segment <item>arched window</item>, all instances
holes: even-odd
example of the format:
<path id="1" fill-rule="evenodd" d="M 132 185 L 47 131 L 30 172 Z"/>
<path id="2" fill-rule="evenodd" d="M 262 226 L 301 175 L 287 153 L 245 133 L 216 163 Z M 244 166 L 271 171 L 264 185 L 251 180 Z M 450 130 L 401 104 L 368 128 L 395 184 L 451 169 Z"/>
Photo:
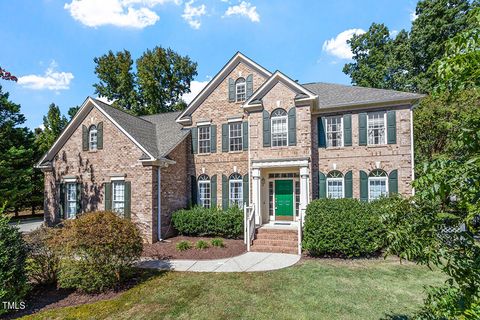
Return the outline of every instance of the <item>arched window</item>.
<path id="1" fill-rule="evenodd" d="M 383 170 L 379 169 L 374 169 L 376 170 L 371 171 L 368 178 L 368 196 L 369 200 L 374 200 L 384 196 L 388 195 L 388 177 L 387 173 Z"/>
<path id="2" fill-rule="evenodd" d="M 246 99 L 246 82 L 244 78 L 238 78 L 235 83 L 236 101 L 238 102 L 245 101 Z"/>
<path id="3" fill-rule="evenodd" d="M 343 174 L 339 171 L 334 170 L 336 171 L 332 171 L 327 174 L 326 182 L 327 186 L 327 198 L 331 198 L 336 199 L 344 198 L 344 179 Z"/>
<path id="4" fill-rule="evenodd" d="M 97 126 L 93 125 L 89 127 L 89 150 L 97 150 L 98 142 L 98 135 Z"/>
<path id="5" fill-rule="evenodd" d="M 203 174 L 199 176 L 198 181 L 198 188 L 199 192 L 198 194 L 199 202 L 198 200 L 199 205 L 206 208 L 210 208 L 211 202 L 211 192 L 210 177 L 207 175 Z"/>
<path id="6" fill-rule="evenodd" d="M 271 125 L 272 145 L 273 147 L 280 146 L 286 146 L 288 137 L 288 121 L 287 112 L 283 109 L 277 109 L 272 112 L 271 117 Z"/>
<path id="7" fill-rule="evenodd" d="M 233 173 L 229 178 L 229 199 L 230 205 L 235 205 L 239 207 L 242 207 L 243 203 L 243 182 L 242 177 L 241 175 L 237 173 Z"/>

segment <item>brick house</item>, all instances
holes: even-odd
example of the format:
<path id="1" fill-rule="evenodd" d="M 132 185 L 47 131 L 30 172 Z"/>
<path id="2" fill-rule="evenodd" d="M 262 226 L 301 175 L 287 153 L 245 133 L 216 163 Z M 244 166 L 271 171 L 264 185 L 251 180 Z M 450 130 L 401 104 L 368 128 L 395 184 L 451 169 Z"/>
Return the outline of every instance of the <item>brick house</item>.
<path id="1" fill-rule="evenodd" d="M 45 220 L 47 224 L 74 217 L 81 212 L 95 210 L 114 210 L 136 222 L 148 243 L 170 236 L 173 232 L 170 221 L 172 212 L 193 204 L 226 207 L 233 205 L 244 206 L 249 250 L 255 232 L 277 230 L 271 239 L 268 235 L 259 236 L 253 247 L 262 250 L 277 243 L 279 250 L 297 242 L 305 207 L 312 199 L 328 197 L 336 198 L 351 197 L 367 201 L 389 193 L 411 194 L 413 174 L 413 145 L 412 124 L 413 106 L 423 96 L 411 93 L 324 83 L 298 83 L 279 71 L 272 73 L 242 54 L 237 52 L 219 72 L 182 112 L 135 117 L 91 97 L 87 98 L 77 114 L 38 165 L 45 174 Z"/>

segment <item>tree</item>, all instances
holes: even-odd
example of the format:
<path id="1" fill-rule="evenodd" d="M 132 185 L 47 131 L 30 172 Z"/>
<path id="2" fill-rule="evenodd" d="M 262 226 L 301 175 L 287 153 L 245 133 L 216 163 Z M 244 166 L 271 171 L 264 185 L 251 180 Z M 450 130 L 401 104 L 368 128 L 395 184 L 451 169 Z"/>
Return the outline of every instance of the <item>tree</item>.
<path id="1" fill-rule="evenodd" d="M 9 72 L 7 70 L 3 69 L 0 66 L 0 79 L 12 81 L 18 81 L 17 77 L 13 75 Z"/>
<path id="2" fill-rule="evenodd" d="M 161 47 L 156 47 L 152 50 L 147 50 L 136 62 L 137 73 L 132 71 L 133 63 L 130 52 L 126 50 L 115 53 L 111 51 L 105 55 L 93 59 L 96 64 L 95 72 L 101 82 L 94 84 L 95 93 L 113 101 L 113 106 L 137 115 L 152 114 L 184 109 L 185 104 L 180 97 L 185 93 L 190 92 L 190 83 L 197 74 L 196 70 L 197 64 L 191 61 L 188 56 L 182 56 L 171 49 L 165 49 Z"/>
<path id="3" fill-rule="evenodd" d="M 76 114 L 80 108 L 80 106 L 74 106 L 76 107 L 71 107 L 68 111 L 69 118 L 70 122 Z"/>
<path id="4" fill-rule="evenodd" d="M 47 152 L 61 133 L 68 123 L 68 121 L 65 116 L 61 115 L 59 107 L 51 102 L 47 115 L 43 117 L 43 124 L 44 128 L 36 137 L 36 143 L 38 147 L 41 154 L 43 154 Z"/>

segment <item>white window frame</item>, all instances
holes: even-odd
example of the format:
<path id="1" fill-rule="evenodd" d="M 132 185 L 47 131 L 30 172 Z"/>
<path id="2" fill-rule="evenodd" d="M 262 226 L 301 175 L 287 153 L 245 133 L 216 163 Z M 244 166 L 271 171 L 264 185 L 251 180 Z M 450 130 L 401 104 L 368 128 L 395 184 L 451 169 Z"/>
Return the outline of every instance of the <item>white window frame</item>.
<path id="1" fill-rule="evenodd" d="M 229 177 L 229 203 L 232 207 L 232 205 L 236 205 L 241 208 L 243 205 L 243 180 L 241 175 L 237 173 L 233 174 Z M 239 185 L 238 189 L 238 193 L 236 194 L 233 192 L 234 188 L 234 184 L 235 184 L 238 183 Z"/>
<path id="2" fill-rule="evenodd" d="M 387 144 L 387 125 L 386 112 L 384 111 L 377 111 L 375 112 L 371 112 L 367 113 L 367 145 L 382 145 Z M 378 143 L 372 143 L 370 140 L 370 131 L 375 129 L 372 128 L 371 130 L 370 125 L 371 127 L 370 121 L 370 117 L 378 114 L 382 114 L 383 116 L 384 140 Z"/>
<path id="3" fill-rule="evenodd" d="M 326 179 L 326 196 L 327 198 L 338 199 L 345 198 L 345 178 L 343 174 L 344 173 L 339 172 L 341 175 L 341 177 L 335 176 L 337 177 L 328 177 L 333 173 L 338 171 L 334 171 L 328 173 Z M 329 182 L 341 182 L 342 193 L 340 198 L 334 198 L 330 196 L 329 191 Z"/>
<path id="4" fill-rule="evenodd" d="M 117 213 L 123 215 L 125 212 L 125 181 L 123 180 L 114 180 L 110 183 L 112 183 L 112 210 Z M 117 199 L 116 198 L 117 194 L 116 193 L 116 187 L 117 187 L 122 185 L 123 189 L 123 194 L 121 194 L 121 200 Z M 117 205 L 121 205 L 119 206 L 117 208 Z"/>
<path id="5" fill-rule="evenodd" d="M 237 102 L 241 102 L 246 101 L 246 79 L 242 77 L 240 78 L 238 78 L 235 83 L 235 101 Z M 239 93 L 239 88 L 242 87 L 243 87 L 243 93 Z M 240 99 L 239 97 L 240 94 Z M 242 97 L 243 94 L 243 99 Z"/>
<path id="6" fill-rule="evenodd" d="M 243 123 L 241 122 L 232 122 L 228 123 L 228 128 L 229 138 L 228 136 L 229 142 L 229 152 L 233 152 L 242 151 L 243 149 Z M 240 127 L 240 136 L 238 137 L 232 137 L 232 126 L 235 125 L 239 125 Z M 240 139 L 240 143 L 238 144 L 232 144 L 232 139 Z M 238 149 L 232 150 L 232 146 L 236 145 Z"/>
<path id="7" fill-rule="evenodd" d="M 283 147 L 288 146 L 288 114 L 286 110 L 282 109 L 277 109 L 272 112 L 272 115 L 276 110 L 281 110 L 285 112 L 285 115 L 281 116 L 272 116 L 270 120 L 271 122 L 271 146 L 274 147 Z M 284 133 L 282 132 L 278 133 L 274 133 L 274 121 L 285 121 L 286 134 L 285 135 L 285 144 L 279 145 L 274 145 L 274 134 L 278 134 L 279 135 Z"/>
<path id="8" fill-rule="evenodd" d="M 198 130 L 198 139 L 197 137 L 198 143 L 198 153 L 201 154 L 207 154 L 211 152 L 211 127 L 212 126 L 208 125 L 197 126 Z M 203 129 L 207 129 L 208 131 L 208 139 L 201 139 L 201 130 Z M 202 143 L 203 142 L 206 144 L 203 148 L 205 149 L 202 149 Z"/>
<path id="9" fill-rule="evenodd" d="M 385 176 L 369 176 L 368 179 L 368 197 L 369 201 L 372 201 L 377 199 L 380 197 L 372 198 L 371 191 L 371 187 L 370 183 L 376 181 L 384 181 L 385 183 L 385 194 L 382 195 L 388 196 L 389 192 L 388 174 L 385 171 Z"/>
<path id="10" fill-rule="evenodd" d="M 327 147 L 331 148 L 344 147 L 344 129 L 343 116 L 329 116 L 331 117 L 326 117 L 325 122 L 325 126 L 326 126 L 325 130 L 326 136 L 326 141 Z M 330 132 L 329 131 L 329 124 L 328 122 L 335 118 L 339 118 L 340 120 L 340 145 L 334 146 L 331 145 L 331 141 L 329 137 Z"/>
<path id="11" fill-rule="evenodd" d="M 198 204 L 203 207 L 206 208 L 210 208 L 211 206 L 211 197 L 212 193 L 211 186 L 211 180 L 209 176 L 203 174 L 199 176 L 198 181 Z M 207 198 L 202 196 L 207 192 L 202 192 L 202 186 L 208 186 L 208 193 L 209 197 Z M 204 202 L 208 201 L 208 203 L 207 204 Z"/>
<path id="12" fill-rule="evenodd" d="M 89 145 L 89 149 L 90 151 L 94 151 L 97 150 L 98 146 L 98 130 L 96 125 L 91 125 L 88 132 Z M 92 134 L 94 133 L 95 135 Z"/>
<path id="13" fill-rule="evenodd" d="M 74 219 L 78 213 L 77 210 L 77 183 L 75 182 L 66 182 L 65 185 L 65 193 L 66 213 L 66 219 Z M 74 208 L 73 212 L 70 212 L 71 206 L 72 203 Z M 73 199 L 72 199 L 70 191 L 73 191 Z M 72 188 L 72 190 L 69 189 Z"/>

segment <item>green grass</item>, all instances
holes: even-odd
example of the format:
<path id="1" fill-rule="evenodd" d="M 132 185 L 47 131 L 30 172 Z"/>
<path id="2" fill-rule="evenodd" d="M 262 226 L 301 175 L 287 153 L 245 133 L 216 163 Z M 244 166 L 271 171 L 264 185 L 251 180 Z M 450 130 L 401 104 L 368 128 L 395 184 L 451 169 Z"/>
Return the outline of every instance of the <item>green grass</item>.
<path id="1" fill-rule="evenodd" d="M 440 284 L 444 279 L 441 274 L 412 264 L 400 265 L 397 261 L 387 260 L 306 260 L 293 267 L 276 271 L 261 273 L 204 273 L 164 272 L 133 288 L 114 299 L 81 306 L 50 310 L 34 315 L 32 319 L 239 319 L 404 319 L 400 316 L 411 314 L 422 302 L 424 295 L 422 286 Z"/>

